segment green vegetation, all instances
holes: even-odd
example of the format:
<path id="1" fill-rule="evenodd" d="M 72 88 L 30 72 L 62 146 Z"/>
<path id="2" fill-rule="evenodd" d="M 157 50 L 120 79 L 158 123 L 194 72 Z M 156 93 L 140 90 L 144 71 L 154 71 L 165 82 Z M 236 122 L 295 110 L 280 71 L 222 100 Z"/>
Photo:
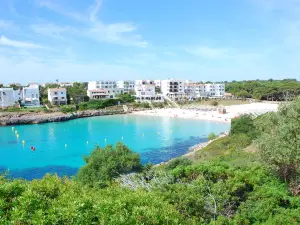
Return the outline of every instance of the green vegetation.
<path id="1" fill-rule="evenodd" d="M 245 134 L 241 134 L 237 135 L 232 135 L 221 138 L 217 140 L 216 140 L 204 148 L 196 152 L 195 158 L 197 162 L 202 162 L 214 159 L 219 156 L 223 156 L 229 154 L 233 153 L 232 152 L 241 150 L 251 144 L 251 138 Z"/>
<path id="2" fill-rule="evenodd" d="M 249 98 L 247 97 L 254 98 L 260 100 L 274 100 L 278 101 L 291 100 L 296 96 L 300 94 L 300 82 L 294 79 L 274 80 L 271 79 L 267 81 L 260 80 L 250 81 L 238 81 L 240 82 L 235 81 L 226 83 L 226 91 L 233 94 L 238 97 L 245 98 Z"/>
<path id="3" fill-rule="evenodd" d="M 132 95 L 125 93 L 126 94 L 121 94 L 118 96 L 118 100 L 119 99 L 121 103 L 130 103 L 135 102 L 135 97 L 132 96 Z"/>
<path id="4" fill-rule="evenodd" d="M 231 126 L 230 134 L 232 135 L 241 134 L 245 134 L 252 139 L 254 139 L 257 137 L 258 133 L 258 132 L 254 125 L 254 119 L 252 115 L 243 115 L 238 118 L 232 119 Z"/>
<path id="5" fill-rule="evenodd" d="M 267 166 L 281 178 L 284 182 L 291 183 L 298 185 L 297 191 L 300 193 L 300 182 L 299 178 L 300 172 L 299 168 L 300 160 L 300 139 L 299 135 L 300 127 L 300 122 L 299 118 L 300 112 L 300 98 L 298 98 L 289 105 L 282 105 L 280 108 L 278 113 L 269 113 L 262 116 L 257 122 L 257 126 L 261 133 L 261 134 L 257 141 L 258 145 L 261 150 L 261 156 Z"/>
<path id="6" fill-rule="evenodd" d="M 106 99 L 104 100 L 91 100 L 88 102 L 83 102 L 78 104 L 79 111 L 80 110 L 81 110 L 104 109 L 105 107 L 109 107 L 112 106 L 117 105 L 120 100 L 116 99 Z"/>
<path id="7" fill-rule="evenodd" d="M 68 104 L 72 103 L 74 104 L 78 104 L 81 102 L 85 102 L 89 100 L 89 98 L 86 91 L 87 89 L 88 83 L 86 82 L 80 83 L 77 82 L 73 83 L 73 86 L 65 88 L 67 89 L 67 94 Z"/>
<path id="8" fill-rule="evenodd" d="M 217 135 L 216 134 L 212 132 L 212 134 L 211 132 L 208 136 L 208 140 L 213 140 L 217 138 Z"/>
<path id="9" fill-rule="evenodd" d="M 213 106 L 218 106 L 218 102 L 214 100 L 214 102 L 213 100 L 210 104 Z"/>
<path id="10" fill-rule="evenodd" d="M 60 107 L 60 111 L 64 113 L 76 112 L 74 111 L 76 111 L 76 106 L 70 105 L 64 105 Z"/>
<path id="11" fill-rule="evenodd" d="M 229 136 L 218 139 L 196 153 L 196 157 L 193 162 L 184 158 L 174 159 L 165 165 L 152 167 L 148 165 L 142 167 L 138 155 L 119 142 L 116 146 L 97 147 L 86 159 L 86 165 L 80 169 L 77 176 L 71 179 L 48 175 L 41 180 L 27 181 L 17 179 L 9 180 L 0 176 L 0 224 L 196 224 L 300 224 L 299 154 L 300 98 L 289 105 L 281 107 L 278 113 L 269 113 L 255 119 L 250 116 L 242 116 L 232 121 L 232 127 Z"/>
<path id="12" fill-rule="evenodd" d="M 140 162 L 140 158 L 138 154 L 131 152 L 131 150 L 122 143 L 117 143 L 116 147 L 109 145 L 104 148 L 96 147 L 90 156 L 85 157 L 86 165 L 79 170 L 78 175 L 78 180 L 84 184 L 91 186 L 102 186 L 106 184 L 104 183 L 109 181 L 123 173 L 128 173 L 141 170 L 142 166 Z"/>

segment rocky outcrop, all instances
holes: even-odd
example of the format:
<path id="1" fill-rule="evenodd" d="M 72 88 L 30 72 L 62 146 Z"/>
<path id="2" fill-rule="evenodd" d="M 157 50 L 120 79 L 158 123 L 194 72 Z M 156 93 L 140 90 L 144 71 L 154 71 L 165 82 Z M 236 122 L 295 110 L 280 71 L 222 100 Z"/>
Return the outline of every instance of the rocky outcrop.
<path id="1" fill-rule="evenodd" d="M 110 112 L 108 113 L 104 111 L 100 110 L 85 110 L 87 111 L 82 111 L 71 113 L 67 113 L 67 114 L 60 112 L 50 113 L 38 112 L 40 113 L 26 112 L 6 112 L 0 113 L 0 125 L 3 126 L 9 125 L 26 124 L 35 124 L 51 122 L 59 122 L 66 121 L 74 119 L 87 117 L 100 116 L 108 114 L 113 114 Z"/>

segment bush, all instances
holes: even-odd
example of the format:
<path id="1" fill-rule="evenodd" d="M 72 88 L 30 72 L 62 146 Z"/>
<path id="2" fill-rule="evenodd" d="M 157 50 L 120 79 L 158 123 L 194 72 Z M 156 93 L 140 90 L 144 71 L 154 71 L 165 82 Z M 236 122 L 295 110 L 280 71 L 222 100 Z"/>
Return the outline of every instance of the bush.
<path id="1" fill-rule="evenodd" d="M 117 105 L 117 103 L 121 100 L 117 99 L 107 99 L 103 100 L 91 100 L 88 102 L 83 102 L 78 105 L 79 110 L 91 110 L 104 109 L 104 108 L 112 106 Z"/>
<path id="2" fill-rule="evenodd" d="M 121 103 L 130 103 L 135 101 L 135 97 L 129 94 L 125 93 L 126 94 L 121 94 L 118 96 L 118 100 L 119 99 Z"/>
<path id="3" fill-rule="evenodd" d="M 9 112 L 19 112 L 22 110 L 20 108 L 10 107 L 6 110 Z"/>
<path id="4" fill-rule="evenodd" d="M 209 134 L 208 139 L 209 140 L 213 140 L 217 138 L 218 136 L 214 133 L 213 132 Z"/>
<path id="5" fill-rule="evenodd" d="M 110 181 L 114 178 L 118 177 L 120 174 L 133 172 L 134 171 L 139 171 L 143 168 L 140 162 L 140 156 L 136 153 L 133 152 L 127 147 L 123 144 L 119 142 L 116 146 L 108 145 L 104 148 L 96 147 L 90 155 L 85 158 L 86 165 L 81 168 L 78 173 L 78 180 L 84 184 L 91 186 L 104 186 Z"/>
<path id="6" fill-rule="evenodd" d="M 222 156 L 231 152 L 244 149 L 245 148 L 250 145 L 252 141 L 251 140 L 248 136 L 244 134 L 239 134 L 241 135 L 228 136 L 220 138 L 214 141 L 204 148 L 196 152 L 196 159 L 202 161 L 213 159 L 217 157 Z"/>
<path id="7" fill-rule="evenodd" d="M 248 136 L 252 139 L 254 139 L 257 137 L 258 133 L 258 132 L 255 126 L 254 125 L 254 120 L 252 116 L 253 115 L 242 115 L 241 117 L 235 118 L 231 120 L 231 126 L 230 135 L 242 134 L 246 134 Z"/>
<path id="8" fill-rule="evenodd" d="M 218 106 L 218 102 L 216 101 L 212 101 L 211 104 L 213 106 Z"/>
<path id="9" fill-rule="evenodd" d="M 176 158 L 168 162 L 165 167 L 166 170 L 171 170 L 179 166 L 188 166 L 192 164 L 192 161 L 186 158 L 182 157 L 178 158 Z"/>
<path id="10" fill-rule="evenodd" d="M 65 105 L 60 107 L 60 111 L 64 113 L 68 113 L 76 111 L 76 107 L 74 106 L 69 105 Z"/>

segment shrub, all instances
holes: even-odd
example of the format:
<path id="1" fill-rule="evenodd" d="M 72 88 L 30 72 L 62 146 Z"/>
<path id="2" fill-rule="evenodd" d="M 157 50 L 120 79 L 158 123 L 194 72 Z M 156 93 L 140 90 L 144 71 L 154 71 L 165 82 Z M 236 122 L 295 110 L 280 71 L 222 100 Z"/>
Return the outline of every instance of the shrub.
<path id="1" fill-rule="evenodd" d="M 117 99 L 106 99 L 104 100 L 91 100 L 88 102 L 83 102 L 78 105 L 78 107 L 81 111 L 82 110 L 103 109 L 103 108 L 112 106 L 117 105 L 117 103 L 121 100 Z"/>
<path id="2" fill-rule="evenodd" d="M 78 173 L 78 180 L 84 184 L 91 186 L 105 186 L 109 180 L 110 181 L 114 178 L 119 176 L 120 174 L 133 172 L 134 171 L 139 171 L 143 168 L 140 162 L 140 156 L 136 153 L 133 152 L 127 147 L 123 144 L 119 142 L 116 146 L 108 145 L 104 148 L 96 147 L 90 155 L 85 158 L 86 165 L 81 168 Z"/>
<path id="3" fill-rule="evenodd" d="M 69 105 L 65 105 L 60 107 L 60 111 L 64 113 L 68 113 L 76 111 L 76 107 Z"/>
<path id="4" fill-rule="evenodd" d="M 254 125 L 254 120 L 252 116 L 253 115 L 243 115 L 239 117 L 231 120 L 231 126 L 230 135 L 242 134 L 246 134 L 248 136 L 252 139 L 256 138 L 258 134 L 257 130 Z"/>
<path id="5" fill-rule="evenodd" d="M 165 167 L 166 170 L 171 170 L 179 166 L 188 166 L 192 164 L 192 161 L 186 158 L 182 157 L 178 158 L 176 158 L 168 162 Z"/>
<path id="6" fill-rule="evenodd" d="M 297 98 L 294 102 L 288 105 L 282 105 L 277 113 L 269 113 L 260 118 L 257 124 L 258 128 L 261 132 L 260 136 L 258 138 L 257 143 L 259 147 L 262 158 L 269 169 L 278 174 L 281 179 L 286 182 L 293 182 L 295 178 L 299 180 L 300 172 L 299 168 L 300 164 L 300 140 L 299 135 L 300 125 L 299 121 L 300 107 L 300 98 Z"/>
<path id="7" fill-rule="evenodd" d="M 213 106 L 218 106 L 218 102 L 216 101 L 212 101 L 211 104 Z"/>
<path id="8" fill-rule="evenodd" d="M 217 138 L 217 135 L 216 134 L 212 132 L 212 133 L 209 134 L 208 139 L 209 140 L 213 140 Z"/>
<path id="9" fill-rule="evenodd" d="M 9 112 L 19 112 L 22 110 L 20 108 L 10 107 L 6 110 Z"/>

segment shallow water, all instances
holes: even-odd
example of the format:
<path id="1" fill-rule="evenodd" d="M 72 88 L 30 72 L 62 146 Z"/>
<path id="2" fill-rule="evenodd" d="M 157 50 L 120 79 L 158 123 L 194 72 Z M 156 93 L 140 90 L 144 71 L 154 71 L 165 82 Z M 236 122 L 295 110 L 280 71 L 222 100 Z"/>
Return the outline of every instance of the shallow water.
<path id="1" fill-rule="evenodd" d="M 187 152 L 188 148 L 198 143 L 207 141 L 208 134 L 212 132 L 218 134 L 229 129 L 230 125 L 216 122 L 165 117 L 152 117 L 132 115 L 117 115 L 113 116 L 103 116 L 72 120 L 67 122 L 42 124 L 36 125 L 25 125 L 15 126 L 14 132 L 11 127 L 0 127 L 0 170 L 3 171 L 9 169 L 11 177 L 21 177 L 27 179 L 41 178 L 47 173 L 56 173 L 61 176 L 65 175 L 70 176 L 75 174 L 80 166 L 84 165 L 83 156 L 89 154 L 95 145 L 105 146 L 107 144 L 114 144 L 121 140 L 134 151 L 140 153 L 142 162 L 159 163 L 184 154 Z M 33 146 L 37 149 L 33 152 L 29 146 Z M 15 133 L 16 129 L 20 136 L 18 139 Z M 21 144 L 23 139 L 26 144 Z"/>

